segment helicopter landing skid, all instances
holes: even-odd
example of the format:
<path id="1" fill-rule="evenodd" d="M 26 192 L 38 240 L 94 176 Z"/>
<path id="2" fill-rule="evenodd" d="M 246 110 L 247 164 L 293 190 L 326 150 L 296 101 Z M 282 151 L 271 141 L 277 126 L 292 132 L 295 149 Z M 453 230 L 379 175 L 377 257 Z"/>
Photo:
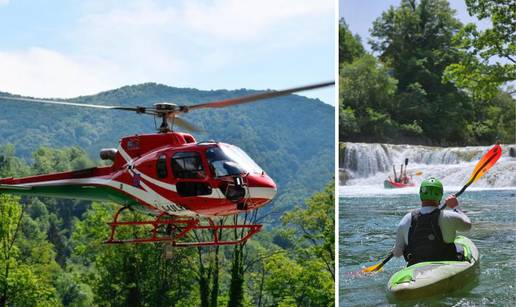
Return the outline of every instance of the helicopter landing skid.
<path id="1" fill-rule="evenodd" d="M 258 224 L 234 225 L 217 225 L 211 219 L 207 218 L 208 225 L 202 225 L 199 219 L 184 217 L 180 217 L 162 213 L 154 220 L 142 221 L 119 221 L 119 217 L 120 213 L 129 207 L 122 207 L 117 211 L 113 217 L 113 222 L 107 223 L 111 228 L 110 238 L 103 243 L 110 244 L 133 243 L 168 243 L 176 247 L 216 246 L 221 245 L 235 245 L 244 243 L 252 236 L 261 230 L 262 225 Z M 150 235 L 145 237 L 135 237 L 127 239 L 116 239 L 116 233 L 117 227 L 125 227 L 123 226 L 150 227 Z M 231 240 L 226 240 L 221 238 L 223 230 L 234 230 L 235 234 L 238 230 L 242 230 L 242 235 L 238 238 Z M 198 231 L 211 234 L 211 239 L 199 241 L 184 241 L 189 238 L 198 238 L 198 236 L 191 236 Z"/>

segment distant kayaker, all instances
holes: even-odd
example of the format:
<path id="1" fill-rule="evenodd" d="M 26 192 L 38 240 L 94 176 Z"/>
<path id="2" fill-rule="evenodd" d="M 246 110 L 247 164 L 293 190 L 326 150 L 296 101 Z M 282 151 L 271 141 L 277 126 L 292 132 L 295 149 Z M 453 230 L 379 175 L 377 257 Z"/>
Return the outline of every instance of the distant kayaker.
<path id="1" fill-rule="evenodd" d="M 458 207 L 458 199 L 453 195 L 448 196 L 445 201 L 446 206 L 453 210 L 440 210 L 439 205 L 443 195 L 443 185 L 438 179 L 430 178 L 425 180 L 421 183 L 420 190 L 421 208 L 414 210 L 403 217 L 398 226 L 395 246 L 392 253 L 397 257 L 404 256 L 409 266 L 420 262 L 429 261 L 462 260 L 463 252 L 453 243 L 456 237 L 456 231 L 468 231 L 471 227 L 471 221 Z"/>

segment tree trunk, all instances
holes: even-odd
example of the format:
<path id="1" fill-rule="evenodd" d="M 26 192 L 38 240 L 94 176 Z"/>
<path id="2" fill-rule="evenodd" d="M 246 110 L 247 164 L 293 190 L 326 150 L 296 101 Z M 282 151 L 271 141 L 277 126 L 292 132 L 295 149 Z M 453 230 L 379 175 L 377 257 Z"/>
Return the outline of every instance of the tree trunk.
<path id="1" fill-rule="evenodd" d="M 265 277 L 265 269 L 266 268 L 262 267 L 261 272 L 262 273 L 261 276 L 260 285 L 258 301 L 258 307 L 261 307 L 262 305 L 263 290 Z"/>
<path id="2" fill-rule="evenodd" d="M 126 266 L 128 270 L 128 273 L 126 282 L 131 285 L 128 291 L 127 297 L 126 306 L 132 306 L 137 307 L 141 306 L 141 295 L 139 287 L 139 283 L 138 264 L 139 266 L 138 260 L 133 257 L 129 257 L 127 260 Z"/>
<path id="3" fill-rule="evenodd" d="M 213 265 L 212 276 L 211 301 L 211 307 L 215 307 L 218 305 L 219 283 L 219 246 L 216 246 L 215 251 L 215 257 Z"/>
<path id="4" fill-rule="evenodd" d="M 234 257 L 232 267 L 232 271 L 230 289 L 229 296 L 228 307 L 243 307 L 244 291 L 243 287 L 244 279 L 244 273 L 243 258 L 244 244 L 241 245 L 236 245 L 234 248 Z"/>
<path id="5" fill-rule="evenodd" d="M 199 285 L 199 293 L 201 301 L 201 306 L 204 307 L 210 307 L 210 296 L 209 281 L 210 277 L 209 270 L 207 270 L 204 266 L 200 249 L 199 250 L 199 275 L 198 279 Z"/>
<path id="6" fill-rule="evenodd" d="M 4 277 L 4 283 L 2 291 L 2 295 L 0 297 L 0 306 L 5 307 L 9 299 L 9 291 L 8 280 L 10 269 L 11 250 L 17 238 L 18 233 L 20 229 L 21 222 L 25 211 L 25 206 L 21 206 L 21 211 L 17 219 L 16 226 L 11 238 L 8 232 L 5 237 L 2 238 L 2 247 L 4 254 L 5 267 L 4 274 L 3 279 Z"/>

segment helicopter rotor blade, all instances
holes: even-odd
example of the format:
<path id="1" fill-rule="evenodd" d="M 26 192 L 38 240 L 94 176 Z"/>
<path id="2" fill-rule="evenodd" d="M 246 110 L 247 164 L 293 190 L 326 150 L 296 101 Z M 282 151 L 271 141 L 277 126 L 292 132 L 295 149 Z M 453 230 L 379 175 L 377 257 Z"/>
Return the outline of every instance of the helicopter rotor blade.
<path id="1" fill-rule="evenodd" d="M 277 97 L 287 95 L 292 93 L 320 88 L 334 85 L 335 84 L 334 80 L 329 82 L 326 82 L 299 87 L 276 91 L 269 91 L 257 94 L 223 100 L 188 106 L 186 106 L 187 111 L 199 109 L 212 108 L 220 108 L 235 105 L 253 102 L 255 101 Z"/>
<path id="2" fill-rule="evenodd" d="M 200 130 L 199 128 L 192 124 L 182 118 L 176 116 L 173 119 L 169 118 L 169 122 L 173 120 L 174 124 L 190 131 L 197 132 L 201 131 Z"/>
<path id="3" fill-rule="evenodd" d="M 130 107 L 114 106 L 104 105 L 90 104 L 76 103 L 65 101 L 45 99 L 26 98 L 20 97 L 4 96 L 0 96 L 0 100 L 9 100 L 20 101 L 31 102 L 44 103 L 58 105 L 76 106 L 83 107 L 93 108 L 106 109 L 123 110 L 128 111 L 133 111 L 137 113 L 146 113 L 146 107 Z"/>
<path id="4" fill-rule="evenodd" d="M 64 100 L 30 98 L 26 97 L 6 96 L 0 96 L 0 100 L 20 101 L 58 105 L 82 107 L 104 109 L 130 111 L 140 114 L 147 114 L 160 117 L 163 121 L 159 129 L 160 133 L 170 131 L 174 124 L 191 131 L 200 131 L 200 129 L 182 118 L 177 117 L 177 114 L 186 113 L 192 110 L 211 108 L 220 108 L 229 106 L 242 104 L 288 95 L 292 93 L 320 88 L 335 85 L 334 81 L 319 83 L 277 91 L 272 90 L 250 95 L 222 100 L 209 102 L 195 105 L 185 105 L 179 106 L 175 104 L 164 102 L 155 104 L 154 107 L 130 107 L 72 102 Z"/>

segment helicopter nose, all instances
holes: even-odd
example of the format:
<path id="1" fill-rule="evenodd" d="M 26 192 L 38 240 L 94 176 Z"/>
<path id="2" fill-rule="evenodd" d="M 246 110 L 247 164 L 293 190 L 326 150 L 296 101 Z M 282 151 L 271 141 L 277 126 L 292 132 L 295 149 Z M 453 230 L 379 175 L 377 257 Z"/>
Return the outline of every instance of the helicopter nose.
<path id="1" fill-rule="evenodd" d="M 247 182 L 249 189 L 249 193 L 248 197 L 255 199 L 264 199 L 269 201 L 273 199 L 277 192 L 277 188 L 275 183 L 268 175 L 264 174 L 255 174 L 247 176 Z"/>

